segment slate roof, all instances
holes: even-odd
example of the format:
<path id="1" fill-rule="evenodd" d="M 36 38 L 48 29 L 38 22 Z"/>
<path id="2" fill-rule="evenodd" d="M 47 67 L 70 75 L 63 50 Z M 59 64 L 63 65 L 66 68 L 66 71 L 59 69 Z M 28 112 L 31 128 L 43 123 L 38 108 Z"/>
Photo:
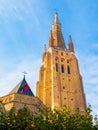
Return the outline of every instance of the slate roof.
<path id="1" fill-rule="evenodd" d="M 25 79 L 25 75 L 23 79 L 23 80 L 20 81 L 16 86 L 9 94 L 17 93 L 21 94 L 25 94 L 30 96 L 34 96 L 34 95 L 26 80 Z"/>

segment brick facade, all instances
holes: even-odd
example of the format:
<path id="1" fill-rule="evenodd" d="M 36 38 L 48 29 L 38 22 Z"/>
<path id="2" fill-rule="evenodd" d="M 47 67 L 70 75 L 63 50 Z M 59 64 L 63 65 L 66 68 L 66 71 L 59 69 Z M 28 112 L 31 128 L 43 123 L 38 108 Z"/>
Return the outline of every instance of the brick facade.
<path id="1" fill-rule="evenodd" d="M 81 113 L 85 113 L 86 111 L 86 104 L 84 91 L 83 89 L 82 78 L 79 71 L 78 61 L 75 55 L 74 50 L 73 43 L 70 35 L 69 40 L 69 48 L 67 49 L 64 42 L 63 36 L 61 30 L 61 26 L 59 22 L 57 13 L 56 12 L 54 19 L 54 21 L 52 25 L 52 29 L 49 40 L 49 47 L 47 52 L 45 48 L 43 53 L 44 57 L 42 61 L 42 66 L 40 67 L 39 76 L 39 81 L 37 82 L 36 89 L 36 94 L 44 104 L 48 107 L 53 108 L 51 109 L 57 108 L 61 108 L 64 106 L 70 107 L 71 111 L 73 112 L 78 108 L 80 109 Z"/>

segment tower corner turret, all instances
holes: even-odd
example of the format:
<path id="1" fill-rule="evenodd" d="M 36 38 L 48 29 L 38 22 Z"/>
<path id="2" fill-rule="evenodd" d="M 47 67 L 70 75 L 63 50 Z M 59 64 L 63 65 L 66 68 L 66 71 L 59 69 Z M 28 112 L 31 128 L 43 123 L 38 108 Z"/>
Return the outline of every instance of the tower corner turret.
<path id="1" fill-rule="evenodd" d="M 74 47 L 73 42 L 70 34 L 69 37 L 69 42 L 68 40 L 69 51 L 74 53 Z"/>

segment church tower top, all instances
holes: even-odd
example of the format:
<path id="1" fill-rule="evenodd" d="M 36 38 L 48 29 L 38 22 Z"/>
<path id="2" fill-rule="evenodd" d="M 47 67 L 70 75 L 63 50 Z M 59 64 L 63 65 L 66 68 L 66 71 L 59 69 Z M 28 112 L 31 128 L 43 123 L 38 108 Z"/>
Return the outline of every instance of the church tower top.
<path id="1" fill-rule="evenodd" d="M 58 13 L 56 12 L 54 16 L 54 24 L 60 24 L 59 21 L 58 17 Z"/>
<path id="2" fill-rule="evenodd" d="M 58 47 L 62 49 L 65 49 L 65 45 L 62 33 L 61 29 L 61 25 L 58 18 L 58 13 L 55 13 L 54 18 L 53 25 L 52 23 L 52 28 L 49 39 L 49 47 Z"/>

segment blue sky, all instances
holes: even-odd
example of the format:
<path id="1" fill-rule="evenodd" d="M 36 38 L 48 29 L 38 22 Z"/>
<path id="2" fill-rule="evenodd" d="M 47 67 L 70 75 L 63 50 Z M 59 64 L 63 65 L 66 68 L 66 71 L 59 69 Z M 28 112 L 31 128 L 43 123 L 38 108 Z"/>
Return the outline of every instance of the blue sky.
<path id="1" fill-rule="evenodd" d="M 80 72 L 83 79 L 83 83 L 87 101 L 87 104 L 91 104 L 94 114 L 98 114 L 98 71 L 97 67 L 98 65 L 98 0 L 61 0 L 55 1 L 57 0 L 48 0 L 50 1 L 42 0 L 9 0 L 3 1 L 5 0 L 0 0 L 0 96 L 8 94 L 14 87 L 23 77 L 23 71 L 27 72 L 26 78 L 34 93 L 35 93 L 36 82 L 38 79 L 39 68 L 41 64 L 41 60 L 44 43 L 48 46 L 48 40 L 55 12 L 58 12 L 60 22 L 62 26 L 62 33 L 67 47 L 68 43 L 68 37 L 71 33 L 75 49 L 75 53 L 78 59 L 79 63 Z"/>

